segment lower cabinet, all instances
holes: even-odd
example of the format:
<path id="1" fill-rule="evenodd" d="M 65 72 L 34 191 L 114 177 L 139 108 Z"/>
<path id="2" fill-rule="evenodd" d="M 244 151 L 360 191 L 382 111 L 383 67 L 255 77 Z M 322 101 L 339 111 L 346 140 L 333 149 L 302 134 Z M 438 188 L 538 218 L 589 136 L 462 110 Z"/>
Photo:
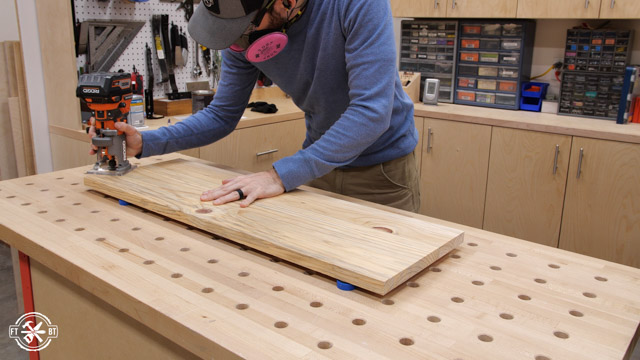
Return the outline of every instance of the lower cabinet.
<path id="1" fill-rule="evenodd" d="M 425 118 L 422 140 L 421 191 L 421 213 L 429 216 L 479 228 L 482 227 L 490 143 L 491 139 L 491 126 L 458 122 Z"/>
<path id="2" fill-rule="evenodd" d="M 200 158 L 219 164 L 253 172 L 265 171 L 271 168 L 274 162 L 284 157 L 292 155 L 301 149 L 305 136 L 305 124 L 304 119 L 299 119 L 234 130 L 229 136 L 209 145 L 200 148 Z"/>
<path id="3" fill-rule="evenodd" d="M 531 131 L 497 127 L 493 128 L 483 229 L 555 247 L 558 245 L 571 141 L 571 136 L 553 134 Z"/>
<path id="4" fill-rule="evenodd" d="M 571 155 L 559 247 L 568 250 L 603 259 L 640 268 L 640 144 L 634 144 L 611 141 L 574 137 Z"/>

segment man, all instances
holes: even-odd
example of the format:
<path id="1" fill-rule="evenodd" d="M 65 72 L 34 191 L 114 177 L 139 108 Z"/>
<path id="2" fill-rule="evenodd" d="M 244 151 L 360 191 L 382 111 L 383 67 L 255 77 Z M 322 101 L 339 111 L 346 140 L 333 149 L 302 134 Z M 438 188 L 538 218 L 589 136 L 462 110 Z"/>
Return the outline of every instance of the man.
<path id="1" fill-rule="evenodd" d="M 257 199 L 273 197 L 307 183 L 323 189 L 411 211 L 419 209 L 419 182 L 414 150 L 419 139 L 413 118 L 413 104 L 402 88 L 396 65 L 395 42 L 389 0 L 203 0 L 190 20 L 189 32 L 197 42 L 213 49 L 224 49 L 221 78 L 214 100 L 207 108 L 176 125 L 142 133 L 125 124 L 116 125 L 127 134 L 129 153 L 144 157 L 207 145 L 224 137 L 234 130 L 245 109 L 260 70 L 291 97 L 295 104 L 305 112 L 307 132 L 302 149 L 292 156 L 276 161 L 271 170 L 225 180 L 222 186 L 203 192 L 201 200 L 220 204 L 240 200 L 243 208 Z"/>

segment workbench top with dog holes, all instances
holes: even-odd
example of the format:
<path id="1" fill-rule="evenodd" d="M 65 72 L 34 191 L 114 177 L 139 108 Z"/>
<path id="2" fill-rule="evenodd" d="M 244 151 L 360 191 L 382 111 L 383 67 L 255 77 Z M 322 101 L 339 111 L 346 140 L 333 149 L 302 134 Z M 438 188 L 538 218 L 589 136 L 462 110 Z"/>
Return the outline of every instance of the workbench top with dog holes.
<path id="1" fill-rule="evenodd" d="M 331 279 L 133 206 L 120 206 L 117 200 L 90 190 L 83 185 L 84 167 L 0 182 L 0 239 L 31 257 L 35 310 L 44 312 L 59 328 L 59 335 L 40 355 L 55 358 L 100 355 L 113 358 L 148 358 L 154 349 L 172 347 L 166 358 L 200 358 L 297 359 L 307 358 L 366 359 L 627 359 L 637 341 L 640 318 L 640 270 L 549 247 L 397 210 L 393 211 L 465 231 L 465 242 L 433 265 L 384 297 L 361 291 L 340 291 Z M 174 154 L 134 161 L 140 166 L 185 156 Z"/>

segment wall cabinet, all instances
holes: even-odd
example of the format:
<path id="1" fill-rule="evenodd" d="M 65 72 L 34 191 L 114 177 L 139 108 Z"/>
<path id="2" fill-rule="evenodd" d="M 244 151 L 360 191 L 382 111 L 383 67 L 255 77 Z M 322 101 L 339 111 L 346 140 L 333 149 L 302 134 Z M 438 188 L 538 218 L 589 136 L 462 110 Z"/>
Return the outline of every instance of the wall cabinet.
<path id="1" fill-rule="evenodd" d="M 395 17 L 405 17 L 409 18 L 418 17 L 446 17 L 447 4 L 447 0 L 391 0 L 391 5 L 392 15 Z"/>
<path id="2" fill-rule="evenodd" d="M 568 250 L 640 268 L 640 145 L 610 141 L 574 137 L 571 154 L 559 247 Z"/>
<path id="3" fill-rule="evenodd" d="M 517 18 L 533 18 L 546 19 L 559 18 L 598 19 L 600 12 L 600 4 L 601 0 L 564 0 L 560 1 L 556 0 L 518 0 Z"/>
<path id="4" fill-rule="evenodd" d="M 435 17 L 461 17 L 465 18 L 470 17 L 495 18 L 515 18 L 517 11 L 517 0 L 390 0 L 391 4 L 392 13 L 394 17 L 410 17 L 414 18 Z"/>
<path id="5" fill-rule="evenodd" d="M 433 217 L 479 228 L 482 227 L 490 143 L 491 139 L 491 126 L 441 120 L 426 118 L 424 124 L 421 173 L 421 213 Z"/>
<path id="6" fill-rule="evenodd" d="M 600 13 L 600 18 L 607 19 L 636 19 L 640 18 L 640 1 L 636 0 L 601 0 Z"/>
<path id="7" fill-rule="evenodd" d="M 220 164 L 253 172 L 264 171 L 270 169 L 275 161 L 287 156 L 292 155 L 302 147 L 306 129 L 304 119 L 287 121 L 234 130 L 230 135 L 215 143 L 200 148 L 200 158 Z"/>
<path id="8" fill-rule="evenodd" d="M 571 142 L 571 136 L 497 127 L 493 127 L 484 220 L 483 229 L 551 246 L 557 247 L 560 229 Z"/>

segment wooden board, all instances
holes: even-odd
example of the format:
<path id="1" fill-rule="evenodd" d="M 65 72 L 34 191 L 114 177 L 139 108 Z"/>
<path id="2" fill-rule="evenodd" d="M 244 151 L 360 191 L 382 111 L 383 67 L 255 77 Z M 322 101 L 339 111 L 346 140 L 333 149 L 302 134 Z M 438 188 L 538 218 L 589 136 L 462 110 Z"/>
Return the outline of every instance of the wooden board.
<path id="1" fill-rule="evenodd" d="M 582 360 L 629 359 L 634 346 L 640 319 L 640 270 L 598 259 L 394 209 L 389 210 L 421 220 L 465 230 L 465 242 L 436 263 L 384 297 L 360 290 L 347 292 L 337 289 L 334 280 L 241 246 L 135 206 L 121 206 L 113 199 L 81 185 L 87 166 L 0 182 L 0 239 L 97 298 L 91 305 L 113 307 L 120 312 L 83 306 L 87 316 L 67 317 L 68 311 L 62 306 L 48 307 L 46 315 L 55 323 L 64 323 L 65 334 L 96 334 L 100 325 L 86 323 L 96 313 L 109 314 L 141 323 L 140 330 L 154 331 L 200 357 L 208 359 L 244 358 L 249 359 L 411 359 L 448 360 L 578 359 Z M 77 349 L 97 344 L 90 358 L 101 359 L 113 354 L 99 350 L 108 340 L 93 338 L 77 341 Z M 124 337 L 111 343 L 126 347 L 131 333 L 110 326 L 106 336 Z M 184 156 L 172 154 L 135 160 L 141 166 Z M 55 340 L 42 354 L 57 351 Z M 307 189 L 343 200 L 339 195 Z M 83 302 L 80 291 L 73 294 L 79 303 Z M 367 208 L 382 208 L 369 202 Z"/>
<path id="2" fill-rule="evenodd" d="M 463 241 L 463 231 L 413 219 L 381 210 L 376 210 L 304 191 L 298 190 L 273 198 L 261 200 L 242 210 L 237 202 L 218 206 L 201 202 L 198 197 L 205 190 L 218 186 L 233 174 L 201 163 L 184 160 L 173 160 L 139 168 L 123 177 L 91 175 L 85 176 L 85 185 L 104 193 L 232 240 L 379 294 L 387 293 L 424 269 L 454 248 Z"/>
<path id="3" fill-rule="evenodd" d="M 169 116 L 188 114 L 192 114 L 192 99 L 188 98 L 189 99 L 169 100 L 166 98 L 162 98 L 158 99 L 154 99 L 154 113 L 162 115 Z"/>

